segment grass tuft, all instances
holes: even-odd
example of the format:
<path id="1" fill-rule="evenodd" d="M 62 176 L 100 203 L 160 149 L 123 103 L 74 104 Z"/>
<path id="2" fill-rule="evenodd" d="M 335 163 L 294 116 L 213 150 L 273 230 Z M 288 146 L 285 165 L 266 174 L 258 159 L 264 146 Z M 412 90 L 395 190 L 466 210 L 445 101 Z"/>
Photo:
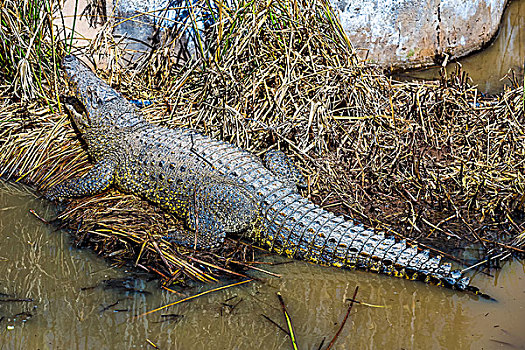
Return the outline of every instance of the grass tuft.
<path id="1" fill-rule="evenodd" d="M 10 93 L 14 97 L 25 101 L 35 98 L 53 99 L 59 67 L 57 57 L 61 55 L 61 46 L 53 27 L 52 21 L 53 15 L 57 9 L 53 0 L 24 0 L 20 1 L 4 0 L 0 6 L 0 77 L 6 85 L 2 87 L 3 94 Z"/>

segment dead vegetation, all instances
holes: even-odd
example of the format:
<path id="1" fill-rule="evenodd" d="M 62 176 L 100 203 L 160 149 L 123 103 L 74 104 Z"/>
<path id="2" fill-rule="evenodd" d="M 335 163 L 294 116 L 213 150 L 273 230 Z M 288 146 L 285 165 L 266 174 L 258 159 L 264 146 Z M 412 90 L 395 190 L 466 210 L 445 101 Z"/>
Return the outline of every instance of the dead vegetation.
<path id="1" fill-rule="evenodd" d="M 118 66 L 120 51 L 105 32 L 106 40 L 95 40 L 89 50 L 107 56 L 109 69 L 101 73 L 130 99 L 149 99 L 155 102 L 142 110 L 150 121 L 171 127 L 189 126 L 259 154 L 270 148 L 280 148 L 295 159 L 309 178 L 309 187 L 303 194 L 328 209 L 349 216 L 386 233 L 408 238 L 448 253 L 457 247 L 476 245 L 483 246 L 487 255 L 502 249 L 523 254 L 524 234 L 524 88 L 515 83 L 499 96 L 483 97 L 471 86 L 464 72 L 443 72 L 442 81 L 423 83 L 394 83 L 382 73 L 359 62 L 327 1 L 292 1 L 273 1 L 266 5 L 255 2 L 246 3 L 236 11 L 221 7 L 215 25 L 208 29 L 209 53 L 195 61 L 183 64 L 172 59 L 169 40 L 153 54 L 144 58 L 134 71 Z M 70 202 L 58 217 L 60 223 L 73 231 L 79 244 L 87 244 L 119 264 L 130 263 L 156 273 L 169 283 L 186 277 L 203 281 L 213 280 L 222 274 L 238 274 L 254 260 L 254 250 L 249 244 L 232 239 L 221 252 L 195 252 L 172 246 L 162 239 L 162 234 L 180 222 L 133 196 L 111 190 L 104 194 Z M 91 164 L 66 115 L 59 112 L 57 96 L 65 86 L 61 83 L 53 84 L 53 68 L 47 68 L 47 84 L 41 84 L 50 103 L 4 101 L 0 109 L 0 172 L 4 177 L 33 184 L 42 189 L 85 172 Z M 43 44 L 58 48 L 60 40 L 49 34 L 40 38 Z M 13 82 L 10 92 L 18 95 L 25 90 Z"/>

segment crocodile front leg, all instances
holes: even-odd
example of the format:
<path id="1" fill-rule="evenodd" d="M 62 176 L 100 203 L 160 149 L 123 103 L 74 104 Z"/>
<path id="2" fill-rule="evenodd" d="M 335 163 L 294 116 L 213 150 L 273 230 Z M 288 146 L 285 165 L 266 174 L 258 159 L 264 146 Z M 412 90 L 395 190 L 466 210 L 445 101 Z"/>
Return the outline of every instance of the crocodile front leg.
<path id="1" fill-rule="evenodd" d="M 52 201 L 76 197 L 90 196 L 101 192 L 105 190 L 113 183 L 115 170 L 115 164 L 112 160 L 106 159 L 99 162 L 82 177 L 68 180 L 55 186 L 44 194 L 45 198 Z"/>

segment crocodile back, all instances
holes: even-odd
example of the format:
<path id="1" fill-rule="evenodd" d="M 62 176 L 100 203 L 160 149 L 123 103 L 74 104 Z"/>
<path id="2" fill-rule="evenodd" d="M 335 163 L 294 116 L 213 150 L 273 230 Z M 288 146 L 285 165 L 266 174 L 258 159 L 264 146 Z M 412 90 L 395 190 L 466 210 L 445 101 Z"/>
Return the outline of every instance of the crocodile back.
<path id="1" fill-rule="evenodd" d="M 247 229 L 259 214 L 259 207 L 251 192 L 233 180 L 217 171 L 214 166 L 196 152 L 194 148 L 209 139 L 205 136 L 190 129 L 169 129 L 143 122 L 122 134 L 114 152 L 105 156 L 115 159 L 115 185 L 124 192 L 133 193 L 147 199 L 155 204 L 185 220 L 190 228 L 195 228 L 196 222 L 209 223 L 210 231 L 212 226 L 225 232 L 239 232 Z M 215 234 L 221 235 L 222 231 Z M 96 143 L 90 140 L 90 144 Z"/>

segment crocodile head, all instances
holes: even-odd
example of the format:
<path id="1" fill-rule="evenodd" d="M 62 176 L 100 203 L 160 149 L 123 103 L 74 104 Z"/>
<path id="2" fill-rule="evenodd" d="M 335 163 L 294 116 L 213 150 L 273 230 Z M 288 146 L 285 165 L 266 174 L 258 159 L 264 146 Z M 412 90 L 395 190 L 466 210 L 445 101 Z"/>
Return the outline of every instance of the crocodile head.
<path id="1" fill-rule="evenodd" d="M 140 119 L 136 112 L 136 108 L 119 93 L 112 88 L 105 82 L 101 79 L 97 77 L 89 67 L 76 57 L 72 55 L 68 55 L 63 58 L 62 65 L 65 77 L 71 90 L 82 106 L 83 111 L 80 113 L 78 108 L 69 108 L 75 123 L 81 133 L 97 129 L 109 131 L 135 125 Z"/>

